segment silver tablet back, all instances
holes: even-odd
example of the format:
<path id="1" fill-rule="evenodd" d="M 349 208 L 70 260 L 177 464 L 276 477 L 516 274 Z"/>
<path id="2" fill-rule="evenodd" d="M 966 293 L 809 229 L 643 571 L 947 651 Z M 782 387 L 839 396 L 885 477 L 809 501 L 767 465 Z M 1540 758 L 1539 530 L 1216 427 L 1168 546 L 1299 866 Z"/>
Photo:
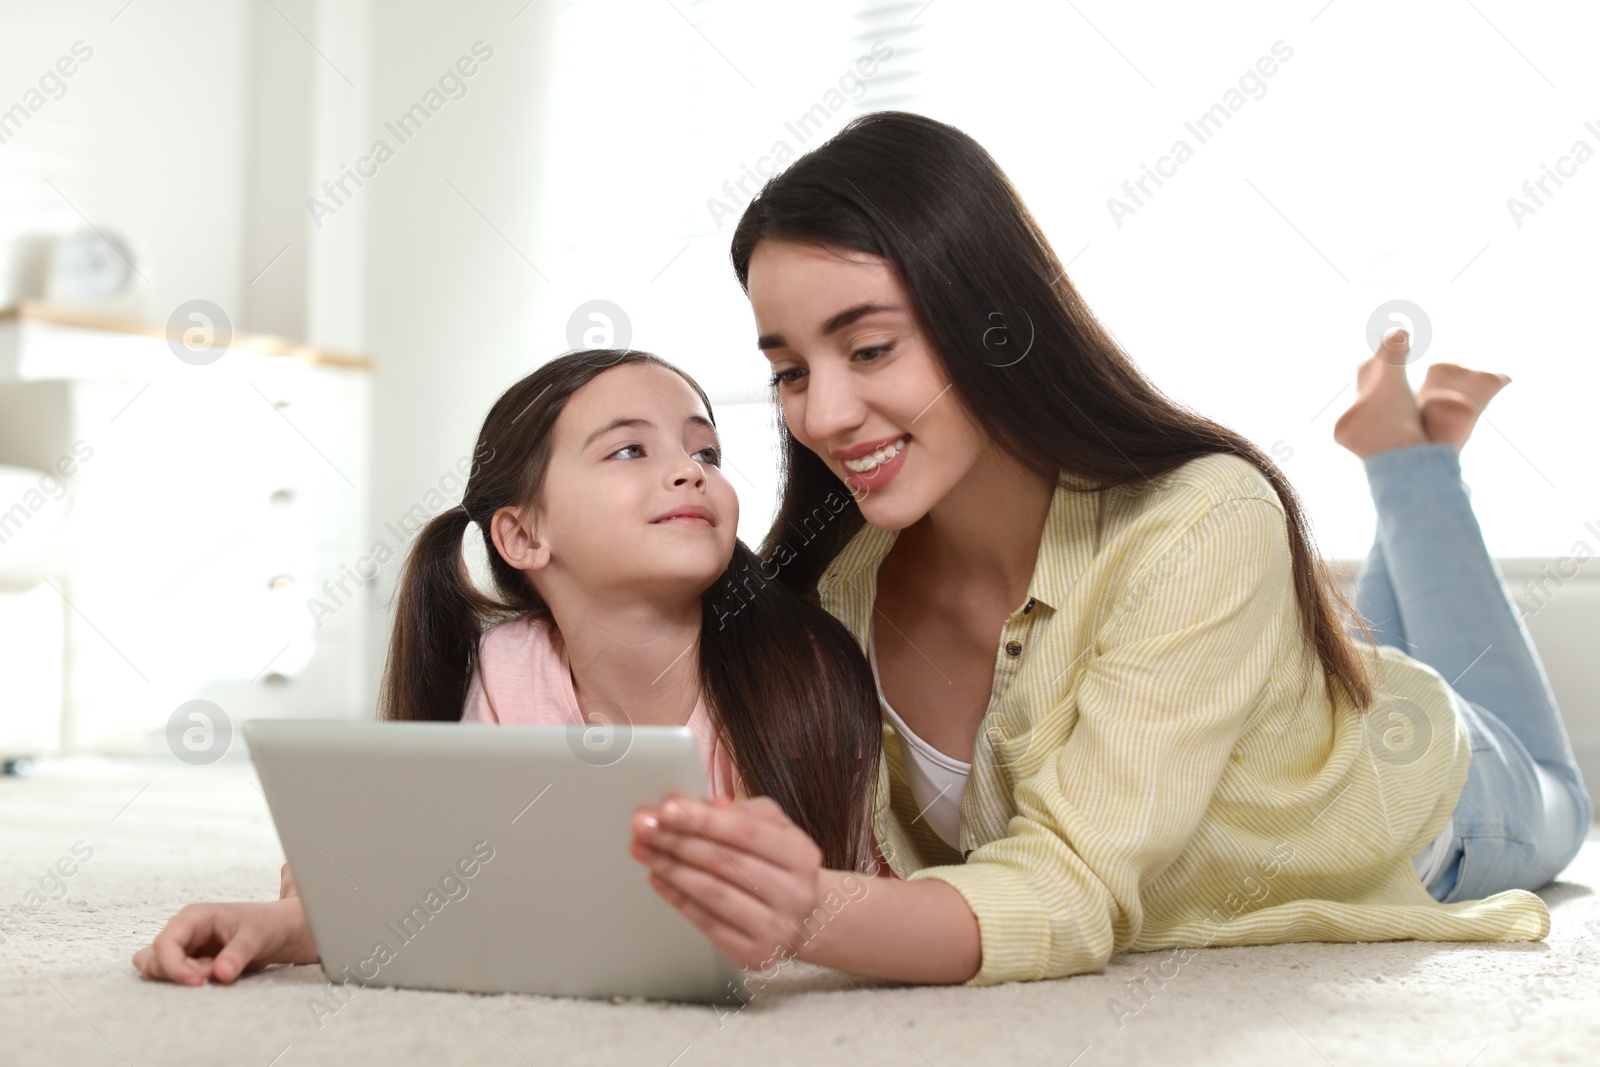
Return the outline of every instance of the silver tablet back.
<path id="1" fill-rule="evenodd" d="M 642 997 L 732 1003 L 741 972 L 648 885 L 646 868 L 629 855 L 630 817 L 642 803 L 658 803 L 667 795 L 706 796 L 699 747 L 687 727 L 598 728 L 475 724 L 252 720 L 242 727 L 330 982 L 473 992 Z"/>

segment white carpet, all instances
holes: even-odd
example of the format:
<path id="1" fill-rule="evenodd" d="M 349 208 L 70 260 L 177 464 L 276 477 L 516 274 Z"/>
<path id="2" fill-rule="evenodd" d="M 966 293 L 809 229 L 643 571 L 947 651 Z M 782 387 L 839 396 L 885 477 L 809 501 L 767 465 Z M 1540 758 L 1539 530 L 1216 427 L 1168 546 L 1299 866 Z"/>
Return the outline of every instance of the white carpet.
<path id="1" fill-rule="evenodd" d="M 249 764 L 230 762 L 208 768 L 133 761 L 44 765 L 32 778 L 0 780 L 0 922 L 13 907 L 0 972 L 0 1064 L 235 1064 L 250 1067 L 351 1064 L 626 1064 L 648 1067 L 804 1064 L 845 1061 L 908 1065 L 1182 1063 L 1447 1064 L 1600 1063 L 1600 901 L 1600 836 L 1595 835 L 1563 878 L 1541 894 L 1551 907 L 1554 927 L 1546 943 L 1474 945 L 1402 943 L 1221 948 L 1200 951 L 1170 979 L 1150 978 L 1142 998 L 1127 989 L 1145 967 L 1171 976 L 1178 965 L 1164 952 L 1115 958 L 1102 974 L 984 989 L 897 987 L 794 964 L 744 1010 L 720 1017 L 709 1007 L 364 989 L 319 1029 L 307 1001 L 323 992 L 325 980 L 318 966 L 277 967 L 229 986 L 182 987 L 141 979 L 129 959 L 186 901 L 275 898 L 282 854 Z M 93 854 L 55 891 L 46 875 L 79 842 Z M 43 886 L 57 896 L 27 915 L 28 890 Z"/>

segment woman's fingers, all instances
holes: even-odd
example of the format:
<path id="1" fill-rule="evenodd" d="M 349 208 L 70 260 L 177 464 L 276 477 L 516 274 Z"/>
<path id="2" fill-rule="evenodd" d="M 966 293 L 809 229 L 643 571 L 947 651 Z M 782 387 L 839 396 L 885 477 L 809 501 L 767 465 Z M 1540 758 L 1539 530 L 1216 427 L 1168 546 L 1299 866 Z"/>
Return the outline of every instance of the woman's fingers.
<path id="1" fill-rule="evenodd" d="M 725 807 L 674 796 L 662 804 L 657 816 L 661 828 L 670 832 L 698 834 L 725 847 L 757 856 L 776 866 L 788 869 L 815 868 L 820 862 L 821 852 L 807 835 L 790 821 L 775 802 L 763 797 Z"/>
<path id="2" fill-rule="evenodd" d="M 796 940 L 798 935 L 794 927 L 761 901 L 700 870 L 680 864 L 651 869 L 650 884 L 732 960 L 744 967 L 762 967 Z"/>
<path id="3" fill-rule="evenodd" d="M 767 959 L 758 959 L 762 954 L 756 943 L 741 931 L 723 922 L 713 913 L 686 896 L 659 875 L 651 873 L 649 880 L 652 887 L 711 941 L 726 956 L 741 967 L 759 968 L 765 966 Z"/>
<path id="4" fill-rule="evenodd" d="M 801 924 L 812 915 L 819 895 L 820 848 L 767 797 L 727 805 L 673 797 L 656 809 L 644 809 L 634 815 L 634 855 L 651 868 L 651 884 L 725 953 L 744 966 L 765 966 L 774 956 L 805 940 Z"/>
<path id="5" fill-rule="evenodd" d="M 811 899 L 810 890 L 793 871 L 773 865 L 755 854 L 735 852 L 699 835 L 674 833 L 662 830 L 647 842 L 642 842 L 637 858 L 659 871 L 671 864 L 680 864 L 705 872 L 740 891 L 776 907 L 785 908 L 799 907 Z"/>
<path id="6" fill-rule="evenodd" d="M 688 899 L 715 915 L 723 922 L 749 936 L 757 935 L 770 924 L 770 908 L 746 886 L 742 888 L 700 868 L 668 859 L 650 864 L 652 873 L 664 880 Z"/>

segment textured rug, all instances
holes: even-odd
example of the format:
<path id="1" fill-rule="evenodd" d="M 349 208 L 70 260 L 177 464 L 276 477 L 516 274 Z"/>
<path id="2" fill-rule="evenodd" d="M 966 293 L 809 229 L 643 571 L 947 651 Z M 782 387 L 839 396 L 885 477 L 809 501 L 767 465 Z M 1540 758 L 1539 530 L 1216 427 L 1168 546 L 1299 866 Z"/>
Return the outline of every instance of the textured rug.
<path id="1" fill-rule="evenodd" d="M 1600 1062 L 1600 837 L 1596 834 L 1560 880 L 1542 891 L 1554 918 L 1548 941 L 1528 944 L 1311 944 L 1199 950 L 1185 963 L 1167 952 L 1115 957 L 1101 973 L 982 989 L 896 986 L 793 963 L 739 1010 L 654 1003 L 359 989 L 334 1013 L 312 1010 L 328 989 L 317 966 L 275 967 L 230 986 L 181 987 L 142 979 L 129 959 L 187 901 L 276 898 L 282 853 L 249 764 L 232 760 L 200 769 L 171 761 L 73 761 L 42 764 L 30 778 L 0 780 L 0 947 L 0 1064 L 233 1065 L 256 1067 L 363 1064 L 626 1064 L 648 1067 L 854 1062 L 890 1065 L 1048 1064 L 1058 1067 L 1147 1062 L 1473 1065 Z"/>

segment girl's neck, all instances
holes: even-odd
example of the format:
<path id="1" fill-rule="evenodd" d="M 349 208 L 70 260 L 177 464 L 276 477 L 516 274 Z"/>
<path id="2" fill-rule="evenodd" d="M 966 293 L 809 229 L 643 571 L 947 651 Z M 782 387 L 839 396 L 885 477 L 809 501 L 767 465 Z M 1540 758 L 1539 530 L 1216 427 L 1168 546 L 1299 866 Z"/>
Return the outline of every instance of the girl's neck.
<path id="1" fill-rule="evenodd" d="M 670 616 L 642 603 L 624 610 L 569 607 L 558 615 L 557 638 L 564 644 L 580 712 L 590 721 L 599 721 L 594 714 L 632 725 L 686 725 L 699 699 L 699 641 L 702 609 L 698 601 Z"/>

